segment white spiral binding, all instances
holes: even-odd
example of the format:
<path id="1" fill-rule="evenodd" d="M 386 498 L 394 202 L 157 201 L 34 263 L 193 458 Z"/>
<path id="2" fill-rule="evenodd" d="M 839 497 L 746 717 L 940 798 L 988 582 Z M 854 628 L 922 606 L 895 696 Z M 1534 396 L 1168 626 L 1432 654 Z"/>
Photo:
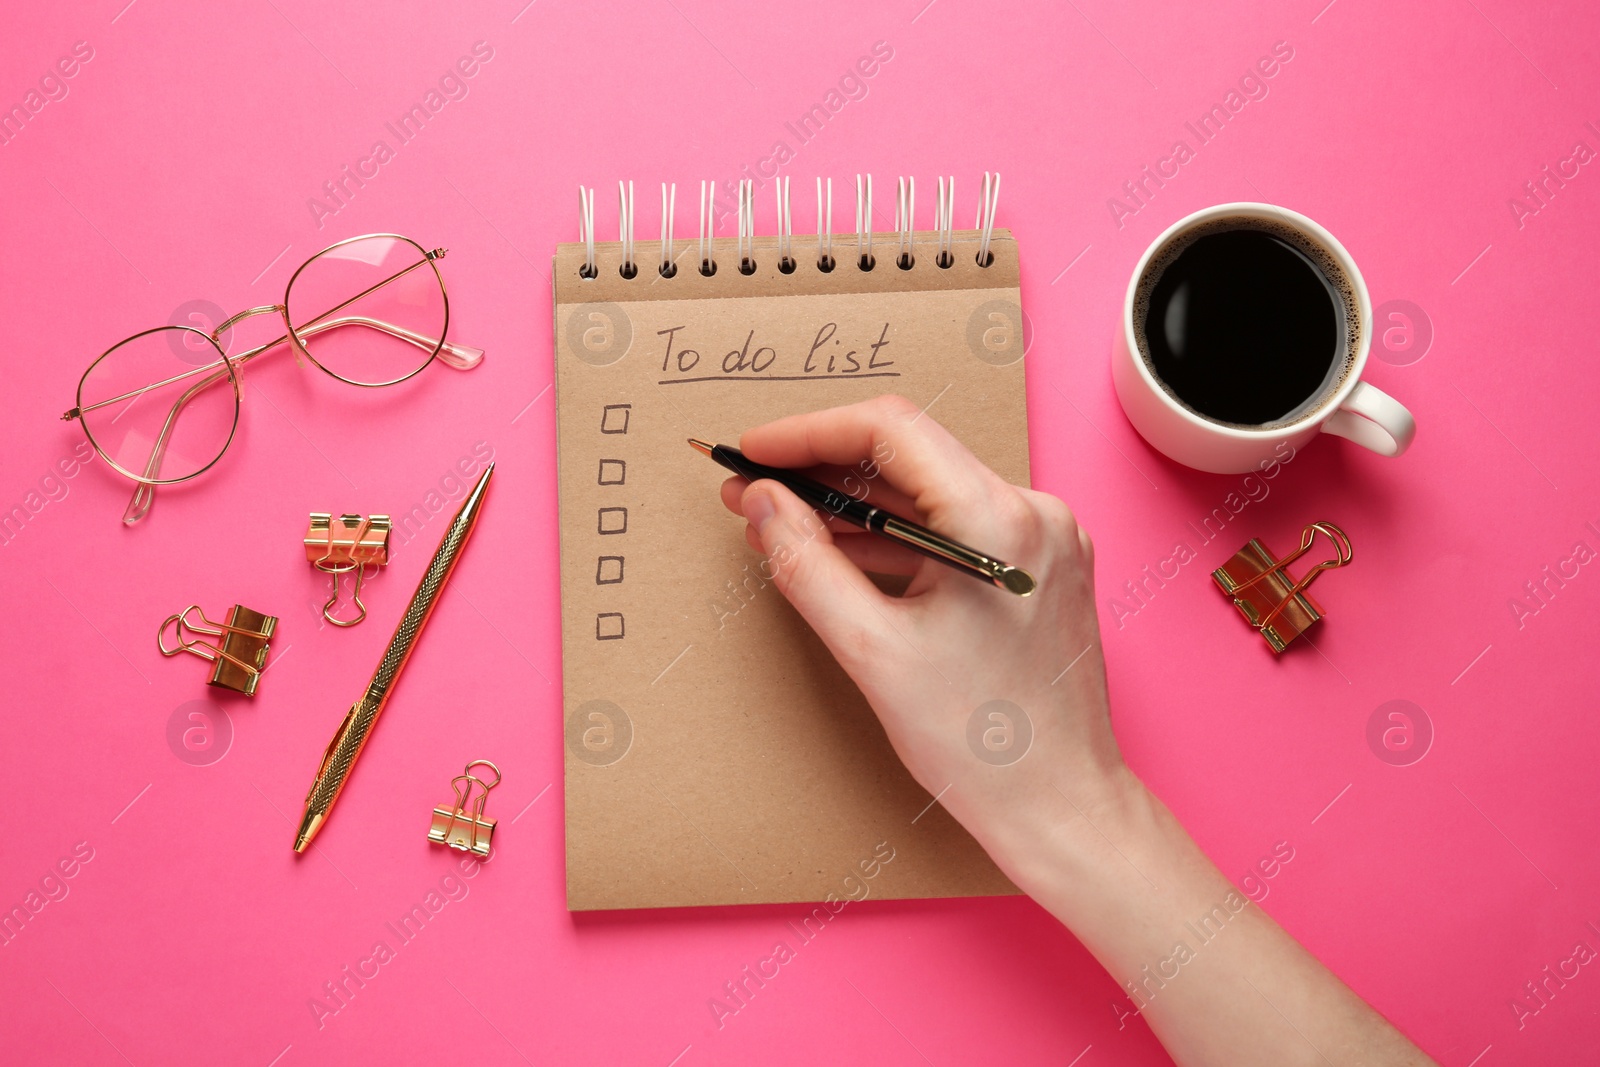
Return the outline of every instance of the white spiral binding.
<path id="1" fill-rule="evenodd" d="M 896 264 L 907 271 L 915 267 L 915 178 L 907 176 L 897 178 L 895 220 L 897 235 Z M 941 269 L 953 266 L 955 178 L 938 177 L 934 222 L 936 245 L 934 261 Z M 756 274 L 755 181 L 743 178 L 738 184 L 738 259 L 740 274 Z M 984 268 L 993 264 L 992 240 L 997 214 L 1001 175 L 985 171 L 981 187 L 975 228 L 978 232 L 977 264 Z M 872 246 L 873 187 L 871 174 L 856 174 L 856 209 L 857 267 L 865 272 L 875 268 Z M 633 182 L 618 180 L 621 275 L 630 279 L 637 275 L 636 216 Z M 793 255 L 793 226 L 789 177 L 774 179 L 777 212 L 776 245 L 779 271 L 789 275 L 799 267 Z M 832 178 L 817 177 L 817 269 L 825 274 L 838 267 L 833 253 Z M 715 275 L 715 182 L 702 180 L 698 236 L 699 270 L 705 276 Z M 578 273 L 585 279 L 597 278 L 594 190 L 579 185 L 579 225 L 584 257 Z M 665 279 L 676 275 L 674 250 L 676 183 L 661 184 L 662 212 L 658 272 Z"/>
<path id="2" fill-rule="evenodd" d="M 790 178 L 780 177 L 775 182 L 778 217 L 778 242 L 779 270 L 784 273 L 792 273 L 795 268 L 795 263 L 792 256 L 792 220 L 790 198 Z"/>
<path id="3" fill-rule="evenodd" d="M 934 260 L 940 268 L 948 268 L 955 262 L 952 250 L 953 242 L 953 212 L 955 179 L 953 175 L 946 179 L 942 177 L 938 179 L 938 197 L 936 205 L 935 228 L 938 234 L 938 251 Z"/>
<path id="4" fill-rule="evenodd" d="M 584 243 L 586 251 L 585 265 L 579 272 L 584 279 L 594 279 L 597 275 L 595 255 L 594 218 L 594 191 L 579 185 L 580 201 L 580 240 Z"/>
<path id="5" fill-rule="evenodd" d="M 748 275 L 755 273 L 754 244 L 754 181 L 750 179 L 742 179 L 739 186 L 738 218 L 739 240 L 738 256 L 740 273 Z"/>
<path id="6" fill-rule="evenodd" d="M 914 177 L 902 177 L 897 180 L 896 224 L 899 231 L 899 240 L 895 264 L 902 269 L 911 269 L 915 262 L 914 247 L 914 206 L 915 202 Z"/>
<path id="7" fill-rule="evenodd" d="M 858 266 L 863 270 L 871 270 L 874 264 L 872 253 L 872 176 L 867 174 L 863 185 L 862 176 L 858 173 L 856 177 L 856 219 Z"/>
<path id="8" fill-rule="evenodd" d="M 819 177 L 817 181 L 818 215 L 818 253 L 817 264 L 820 271 L 829 272 L 835 268 L 835 262 L 832 252 L 832 177 L 826 179 L 826 199 L 824 203 L 824 179 Z"/>
<path id="9" fill-rule="evenodd" d="M 699 233 L 699 271 L 704 276 L 714 275 L 716 271 L 714 240 L 715 210 L 715 182 L 702 180 L 701 186 Z"/>
<path id="10" fill-rule="evenodd" d="M 977 261 L 980 266 L 987 267 L 994 261 L 990 251 L 991 237 L 995 219 L 1000 187 L 1000 174 L 996 172 L 991 176 L 989 172 L 985 172 L 979 207 L 978 220 L 975 228 L 981 231 L 979 250 L 977 254 Z"/>
<path id="11" fill-rule="evenodd" d="M 663 183 L 662 188 L 661 256 L 658 270 L 661 277 L 672 278 L 676 272 L 673 251 L 674 233 L 675 197 L 676 185 Z"/>
<path id="12" fill-rule="evenodd" d="M 624 278 L 634 278 L 637 273 L 634 244 L 635 224 L 634 201 L 634 189 L 632 180 L 625 182 L 619 180 L 619 239 L 622 246 L 623 262 L 619 271 Z"/>

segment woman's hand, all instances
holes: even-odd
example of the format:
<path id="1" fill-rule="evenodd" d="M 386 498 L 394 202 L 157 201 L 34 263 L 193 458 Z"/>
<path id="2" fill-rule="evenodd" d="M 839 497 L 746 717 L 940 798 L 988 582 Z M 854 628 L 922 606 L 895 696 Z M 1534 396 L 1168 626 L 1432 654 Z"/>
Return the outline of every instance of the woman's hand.
<path id="1" fill-rule="evenodd" d="M 725 505 L 748 520 L 747 538 L 770 558 L 777 586 L 813 627 L 868 698 L 905 766 L 983 843 L 1015 879 L 1007 833 L 1055 789 L 1074 804 L 1094 805 L 1125 776 L 1108 717 L 1105 677 L 1093 600 L 1091 543 L 1060 499 L 1004 482 L 943 428 L 902 397 L 887 396 L 850 406 L 786 418 L 745 432 L 739 446 L 753 461 L 785 468 L 833 467 L 819 475 L 858 498 L 932 528 L 1033 574 L 1039 584 L 1032 596 L 1019 597 L 815 510 L 778 483 L 730 478 L 721 489 Z M 887 596 L 862 571 L 911 576 L 903 597 Z"/>

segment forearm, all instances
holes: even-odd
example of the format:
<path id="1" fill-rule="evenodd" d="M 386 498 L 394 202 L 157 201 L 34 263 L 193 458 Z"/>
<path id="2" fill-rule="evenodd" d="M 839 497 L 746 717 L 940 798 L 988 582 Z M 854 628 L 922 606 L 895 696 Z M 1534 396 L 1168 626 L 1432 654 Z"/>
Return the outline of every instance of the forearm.
<path id="1" fill-rule="evenodd" d="M 1036 803 L 1010 813 L 985 843 L 1016 883 L 1073 931 L 1124 989 L 1128 1012 L 1141 1014 L 1179 1065 L 1428 1064 L 1427 1058 L 1221 875 L 1163 804 L 1124 768 L 1098 784 L 1049 784 Z"/>

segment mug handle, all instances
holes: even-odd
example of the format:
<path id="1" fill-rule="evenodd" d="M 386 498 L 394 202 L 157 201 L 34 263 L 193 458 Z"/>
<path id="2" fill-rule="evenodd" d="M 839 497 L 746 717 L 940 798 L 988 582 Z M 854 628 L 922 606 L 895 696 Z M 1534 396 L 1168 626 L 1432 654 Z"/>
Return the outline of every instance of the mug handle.
<path id="1" fill-rule="evenodd" d="M 1392 457 L 1400 455 L 1409 447 L 1416 433 L 1415 419 L 1406 408 L 1383 391 L 1360 380 L 1338 410 L 1322 424 L 1321 431 L 1347 438 L 1383 456 Z"/>

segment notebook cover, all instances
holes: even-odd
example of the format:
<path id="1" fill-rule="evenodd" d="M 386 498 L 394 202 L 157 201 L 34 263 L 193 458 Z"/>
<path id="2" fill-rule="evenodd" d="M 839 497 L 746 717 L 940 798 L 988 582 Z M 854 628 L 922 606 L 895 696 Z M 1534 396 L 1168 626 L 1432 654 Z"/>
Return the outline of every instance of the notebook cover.
<path id="1" fill-rule="evenodd" d="M 854 234 L 835 236 L 833 272 L 817 270 L 815 245 L 795 245 L 796 271 L 780 272 L 775 238 L 756 239 L 754 274 L 742 274 L 723 239 L 715 275 L 701 275 L 695 241 L 679 243 L 675 278 L 659 276 L 659 243 L 639 242 L 637 277 L 622 278 L 620 244 L 597 245 L 597 277 L 583 279 L 584 246 L 561 245 L 554 262 L 565 753 L 567 899 L 570 910 L 891 898 L 1017 893 L 974 841 L 904 770 L 862 694 L 761 570 L 739 519 L 722 508 L 717 489 L 726 472 L 686 445 L 687 437 L 735 444 L 742 429 L 786 415 L 899 392 L 927 410 L 1004 478 L 1029 484 L 1018 256 L 1011 234 L 995 231 L 991 265 L 977 264 L 978 234 L 957 232 L 952 266 L 935 265 L 932 234 L 917 234 L 915 265 L 901 271 L 880 234 L 874 271 L 858 269 Z"/>

